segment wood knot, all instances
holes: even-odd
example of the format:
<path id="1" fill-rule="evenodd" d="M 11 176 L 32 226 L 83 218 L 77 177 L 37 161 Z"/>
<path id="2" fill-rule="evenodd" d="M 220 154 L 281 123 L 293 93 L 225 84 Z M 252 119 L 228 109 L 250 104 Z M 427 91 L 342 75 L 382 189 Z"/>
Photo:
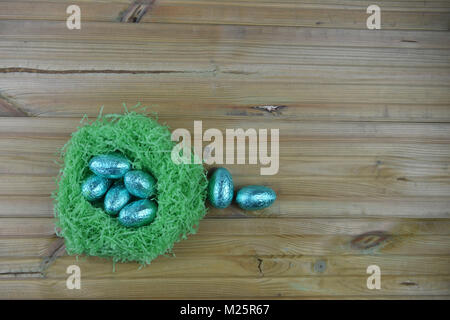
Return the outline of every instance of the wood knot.
<path id="1" fill-rule="evenodd" d="M 139 23 L 143 16 L 146 14 L 150 7 L 155 1 L 156 0 L 141 0 L 139 1 L 135 1 L 124 11 L 119 15 L 119 18 L 120 22 L 131 23 Z"/>
<path id="2" fill-rule="evenodd" d="M 326 268 L 326 262 L 322 260 L 319 260 L 315 262 L 313 268 L 315 273 L 321 273 L 325 272 Z"/>
<path id="3" fill-rule="evenodd" d="M 270 105 L 267 105 L 263 106 L 256 106 L 252 107 L 252 109 L 259 110 L 267 112 L 271 114 L 278 115 L 282 115 L 281 110 L 287 108 L 287 106 L 280 106 Z"/>
<path id="4" fill-rule="evenodd" d="M 377 247 L 384 243 L 391 237 L 387 232 L 383 231 L 372 231 L 356 236 L 351 242 L 351 247 L 355 249 L 364 250 L 372 248 Z"/>
<path id="5" fill-rule="evenodd" d="M 418 284 L 412 281 L 408 280 L 403 282 L 402 282 L 399 284 L 406 286 L 418 286 Z"/>

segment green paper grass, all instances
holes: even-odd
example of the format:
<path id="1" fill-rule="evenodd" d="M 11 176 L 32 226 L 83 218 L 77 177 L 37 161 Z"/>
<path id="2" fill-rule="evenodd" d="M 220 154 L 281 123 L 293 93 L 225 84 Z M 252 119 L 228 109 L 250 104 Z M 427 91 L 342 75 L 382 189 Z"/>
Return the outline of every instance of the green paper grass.
<path id="1" fill-rule="evenodd" d="M 66 251 L 70 254 L 84 254 L 93 256 L 110 257 L 116 262 L 136 261 L 142 264 L 148 264 L 159 255 L 170 253 L 174 243 L 196 232 L 199 222 L 207 212 L 205 204 L 207 181 L 204 169 L 201 164 L 187 164 L 177 165 L 171 161 L 171 152 L 174 144 L 171 140 L 171 134 L 168 127 L 160 125 L 156 120 L 144 114 L 128 111 L 122 115 L 117 114 L 100 116 L 93 123 L 83 119 L 81 125 L 61 151 L 62 166 L 57 184 L 58 188 L 54 195 L 55 199 L 55 213 L 58 235 L 65 238 Z M 116 151 L 120 152 L 132 162 L 133 169 L 143 170 L 152 174 L 157 180 L 157 194 L 158 210 L 156 219 L 149 225 L 137 228 L 127 228 L 120 225 L 116 219 L 105 213 L 101 207 L 93 205 L 82 196 L 81 189 L 82 182 L 90 173 L 88 162 L 95 155 L 110 153 Z"/>

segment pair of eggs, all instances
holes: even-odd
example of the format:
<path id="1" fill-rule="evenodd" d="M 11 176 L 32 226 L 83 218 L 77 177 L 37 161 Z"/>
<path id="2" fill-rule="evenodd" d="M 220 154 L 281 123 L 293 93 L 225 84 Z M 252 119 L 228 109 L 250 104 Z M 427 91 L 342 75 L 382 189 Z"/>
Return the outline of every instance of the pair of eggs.
<path id="1" fill-rule="evenodd" d="M 157 205 L 155 201 L 146 199 L 156 194 L 156 181 L 153 176 L 143 171 L 137 170 L 131 170 L 131 162 L 125 157 L 119 154 L 108 154 L 93 157 L 89 163 L 89 167 L 94 174 L 87 178 L 82 185 L 82 195 L 89 201 L 96 201 L 100 199 L 105 195 L 104 202 L 104 209 L 109 215 L 114 216 L 118 214 L 118 220 L 121 225 L 128 227 L 139 227 L 150 223 L 155 219 L 157 210 Z M 129 203 L 133 196 L 141 199 Z M 114 179 L 123 179 L 119 180 L 113 182 Z"/>
<path id="2" fill-rule="evenodd" d="M 226 208 L 231 204 L 234 194 L 234 186 L 231 174 L 226 168 L 219 168 L 214 171 L 209 181 L 208 188 L 208 199 L 213 206 L 217 208 Z M 239 207 L 245 210 L 257 210 L 266 208 L 272 205 L 276 198 L 276 193 L 271 188 L 258 185 L 252 185 L 241 188 L 237 193 L 235 200 Z"/>

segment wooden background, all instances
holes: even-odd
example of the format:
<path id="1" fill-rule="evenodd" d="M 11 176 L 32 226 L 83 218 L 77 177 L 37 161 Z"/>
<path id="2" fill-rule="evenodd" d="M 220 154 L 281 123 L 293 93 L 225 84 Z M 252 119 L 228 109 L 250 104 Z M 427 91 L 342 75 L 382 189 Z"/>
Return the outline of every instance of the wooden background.
<path id="1" fill-rule="evenodd" d="M 78 1 L 1 0 L 0 13 L 0 298 L 351 298 L 450 298 L 450 71 L 450 1 L 380 0 L 382 30 L 366 30 L 367 8 L 373 1 L 327 0 L 242 0 Z M 51 195 L 57 170 L 55 152 L 65 143 L 83 115 L 96 116 L 102 104 L 107 112 L 121 112 L 123 102 L 132 105 L 139 101 L 150 106 L 173 128 L 192 127 L 194 120 L 203 120 L 203 128 L 280 128 L 280 170 L 276 176 L 259 176 L 259 165 L 229 165 L 237 186 L 262 183 L 275 189 L 279 198 L 271 208 L 252 215 L 234 206 L 224 210 L 211 210 L 202 222 L 198 234 L 174 246 L 175 257 L 161 257 L 140 271 L 136 263 L 118 264 L 114 274 L 110 260 L 66 256 L 63 241 L 54 235 Z M 65 25 L 67 5 L 78 4 L 81 8 L 81 30 L 68 30 Z M 81 290 L 66 290 L 66 268 L 74 263 L 81 267 Z M 366 268 L 373 264 L 381 266 L 381 290 L 368 290 Z M 278 106 L 274 111 L 257 106 Z"/>

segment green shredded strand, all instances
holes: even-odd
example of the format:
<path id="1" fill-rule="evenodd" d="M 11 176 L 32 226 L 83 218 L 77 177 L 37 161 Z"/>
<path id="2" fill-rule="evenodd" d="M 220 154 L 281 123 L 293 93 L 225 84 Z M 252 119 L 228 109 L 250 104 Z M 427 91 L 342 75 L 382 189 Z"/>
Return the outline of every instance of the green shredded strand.
<path id="1" fill-rule="evenodd" d="M 58 235 L 65 238 L 66 249 L 69 254 L 78 255 L 83 254 L 102 257 L 111 257 L 114 263 L 119 262 L 137 261 L 143 265 L 148 264 L 159 255 L 170 254 L 175 243 L 196 232 L 200 221 L 205 215 L 207 210 L 205 205 L 207 181 L 203 166 L 198 164 L 189 164 L 177 165 L 171 161 L 171 152 L 174 144 L 168 127 L 160 125 L 155 119 L 144 114 L 126 110 L 124 114 L 99 115 L 92 123 L 84 117 L 77 131 L 73 133 L 71 138 L 61 150 L 60 155 L 62 165 L 57 183 L 58 189 L 54 192 L 56 227 Z M 109 216 L 99 207 L 95 207 L 81 196 L 81 183 L 89 174 L 88 162 L 95 155 L 110 153 L 116 151 L 121 152 L 132 162 L 133 168 L 150 172 L 157 180 L 158 213 L 156 218 L 150 225 L 132 229 L 121 226 L 116 219 Z"/>

